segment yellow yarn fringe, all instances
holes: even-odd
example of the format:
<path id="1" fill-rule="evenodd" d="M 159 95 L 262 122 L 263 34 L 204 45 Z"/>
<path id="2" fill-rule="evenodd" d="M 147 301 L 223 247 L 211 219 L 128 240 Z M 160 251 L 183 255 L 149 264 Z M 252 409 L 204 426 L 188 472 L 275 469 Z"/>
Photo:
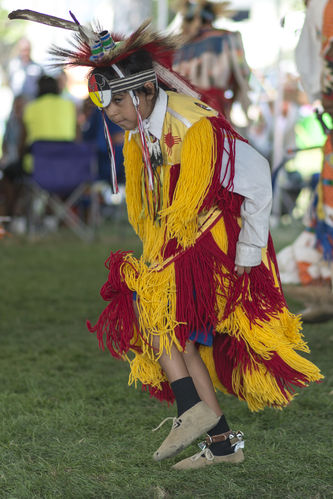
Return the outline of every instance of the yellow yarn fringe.
<path id="1" fill-rule="evenodd" d="M 143 166 L 142 157 L 142 153 L 138 144 L 132 139 L 128 142 L 128 131 L 125 135 L 126 139 L 124 145 L 124 162 L 126 178 L 126 198 L 128 215 L 129 221 L 139 236 L 141 236 L 142 228 L 141 230 L 142 222 L 142 218 L 140 217 L 142 209 L 141 188 L 141 173 Z"/>
<path id="2" fill-rule="evenodd" d="M 144 190 L 142 153 L 139 144 L 132 138 L 129 142 L 127 133 L 124 149 L 126 181 L 126 197 L 129 221 L 143 241 L 143 260 L 150 263 L 163 263 L 161 249 L 164 242 L 176 237 L 179 243 L 185 248 L 194 244 L 198 234 L 199 217 L 198 212 L 210 187 L 214 171 L 213 165 L 216 157 L 215 147 L 211 147 L 215 142 L 212 126 L 209 120 L 203 118 L 193 125 L 187 133 L 182 145 L 180 175 L 171 205 L 169 200 L 170 178 L 170 165 L 165 165 L 158 169 L 158 175 L 163 174 L 162 191 L 161 195 L 162 205 L 156 221 L 148 208 L 153 205 L 152 192 L 147 190 L 148 200 Z"/>
<path id="3" fill-rule="evenodd" d="M 126 183 L 126 197 L 128 214 L 129 220 L 132 225 L 141 239 L 143 244 L 143 258 L 145 262 L 152 263 L 163 263 L 163 258 L 161 254 L 161 249 L 165 241 L 166 221 L 158 216 L 155 221 L 152 210 L 154 204 L 151 190 L 147 190 L 148 200 L 146 195 L 143 177 L 144 173 L 144 166 L 142 160 L 142 153 L 138 144 L 132 139 L 130 142 L 126 141 L 124 148 Z M 170 174 L 170 165 L 165 165 L 157 169 L 157 174 L 161 179 L 161 190 L 160 200 L 162 203 L 161 210 L 165 209 L 169 204 Z"/>
<path id="4" fill-rule="evenodd" d="M 142 258 L 138 260 L 132 257 L 128 257 L 127 260 L 132 266 L 124 266 L 124 274 L 127 286 L 132 290 L 135 291 L 140 298 L 137 302 L 137 306 L 139 314 L 139 325 L 144 341 L 141 346 L 144 354 L 150 359 L 158 360 L 164 351 L 170 356 L 171 347 L 174 343 L 180 351 L 181 347 L 175 334 L 175 329 L 178 324 L 176 320 L 176 288 L 174 270 L 174 264 L 170 265 L 160 272 L 156 272 L 153 268 L 149 268 L 144 262 Z M 155 352 L 152 348 L 153 336 L 158 336 L 160 341 L 159 350 Z"/>
<path id="5" fill-rule="evenodd" d="M 161 389 L 161 383 L 167 380 L 166 376 L 163 373 L 158 363 L 150 359 L 145 355 L 138 354 L 130 363 L 130 374 L 128 384 L 130 385 L 134 383 L 135 387 L 137 387 L 137 382 L 139 381 L 145 385 L 150 385 Z"/>
<path id="6" fill-rule="evenodd" d="M 213 165 L 215 161 L 216 154 L 215 149 L 212 145 L 215 141 L 212 126 L 209 120 L 205 118 L 200 120 L 190 128 L 185 137 L 182 145 L 180 175 L 175 191 L 172 205 L 162 210 L 161 215 L 162 218 L 168 217 L 167 226 L 167 240 L 177 237 L 178 242 L 185 248 L 193 245 L 196 239 L 198 227 L 198 212 L 205 198 L 211 184 L 214 171 Z"/>

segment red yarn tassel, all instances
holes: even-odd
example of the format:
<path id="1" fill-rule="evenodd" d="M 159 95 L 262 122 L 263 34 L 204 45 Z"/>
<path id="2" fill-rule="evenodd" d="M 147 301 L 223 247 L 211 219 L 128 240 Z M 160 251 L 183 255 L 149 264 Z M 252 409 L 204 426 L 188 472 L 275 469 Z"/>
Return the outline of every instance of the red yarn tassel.
<path id="1" fill-rule="evenodd" d="M 96 332 L 100 348 L 104 350 L 104 335 L 106 338 L 106 345 L 112 356 L 119 358 L 131 349 L 141 350 L 131 343 L 136 334 L 140 334 L 137 320 L 133 305 L 133 293 L 127 286 L 122 274 L 122 266 L 127 263 L 125 259 L 128 252 L 117 251 L 116 253 L 111 253 L 110 257 L 106 260 L 105 265 L 109 270 L 109 274 L 107 282 L 102 287 L 100 293 L 103 299 L 110 302 L 101 314 L 95 326 L 91 325 L 90 321 L 87 321 L 87 326 L 90 332 Z"/>
<path id="2" fill-rule="evenodd" d="M 233 129 L 222 116 L 208 118 L 212 126 L 214 138 L 215 162 L 212 166 L 213 172 L 213 176 L 210 188 L 201 207 L 200 211 L 204 210 L 208 210 L 225 198 L 225 191 L 232 192 L 235 172 L 235 144 L 236 138 L 243 141 L 247 141 L 234 131 Z M 223 178 L 222 175 L 222 161 L 224 153 L 228 154 L 228 158 Z M 226 187 L 222 187 L 222 183 L 229 174 L 229 180 Z M 225 146 L 225 140 L 227 143 L 227 150 Z M 228 202 L 232 201 L 231 197 Z"/>
<path id="3" fill-rule="evenodd" d="M 151 398 L 153 397 L 160 401 L 161 402 L 166 401 L 168 405 L 173 403 L 175 399 L 174 395 L 172 391 L 168 382 L 166 381 L 165 381 L 161 383 L 162 389 L 163 390 L 160 390 L 156 387 L 154 387 L 150 385 L 142 385 L 142 389 L 143 391 L 147 391 L 148 389 Z"/>
<path id="4" fill-rule="evenodd" d="M 237 366 L 241 365 L 244 373 L 249 367 L 250 369 L 251 361 L 246 347 L 245 342 L 238 339 L 227 334 L 217 334 L 214 340 L 213 355 L 217 376 L 222 384 L 230 394 L 235 395 L 232 385 L 232 375 Z M 238 396 L 243 399 L 240 389 L 240 393 Z"/>
<path id="5" fill-rule="evenodd" d="M 217 321 L 216 306 L 216 300 L 214 280 L 215 262 L 211 252 L 207 251 L 207 237 L 200 241 L 198 241 L 195 246 L 186 251 L 181 258 L 175 261 L 175 276 L 177 292 L 176 311 L 176 319 L 180 324 L 176 330 L 177 337 L 183 348 L 191 334 L 195 331 L 202 330 L 207 334 L 207 329 L 211 326 L 215 326 Z"/>
<path id="6" fill-rule="evenodd" d="M 184 346 L 189 336 L 196 330 L 216 326 L 218 319 L 218 314 L 216 298 L 219 292 L 226 300 L 223 319 L 228 318 L 235 310 L 236 306 L 241 306 L 252 324 L 261 321 L 268 321 L 282 311 L 286 304 L 280 288 L 275 284 L 273 276 L 269 269 L 262 263 L 258 266 L 252 268 L 250 274 L 244 273 L 241 277 L 234 271 L 235 251 L 235 244 L 229 243 L 228 253 L 224 253 L 215 242 L 210 231 L 199 238 L 194 246 L 181 253 L 181 257 L 178 257 L 177 252 L 172 260 L 174 264 L 177 293 L 176 312 L 176 319 L 181 324 L 177 327 L 176 334 L 182 346 Z M 171 253 L 177 250 L 176 241 L 172 240 L 165 248 L 166 252 Z M 239 229 L 236 218 L 232 223 L 237 226 L 233 231 L 235 236 Z M 230 239 L 233 234 L 229 233 Z"/>

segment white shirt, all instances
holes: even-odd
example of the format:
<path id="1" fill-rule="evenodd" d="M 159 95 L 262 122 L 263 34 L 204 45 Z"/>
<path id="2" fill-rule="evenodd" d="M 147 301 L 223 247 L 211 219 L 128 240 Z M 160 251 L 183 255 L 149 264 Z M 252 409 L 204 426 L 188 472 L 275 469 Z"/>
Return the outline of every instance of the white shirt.
<path id="1" fill-rule="evenodd" d="M 240 231 L 236 249 L 236 255 L 235 264 L 242 266 L 258 266 L 261 262 L 261 249 L 267 245 L 272 198 L 271 174 L 268 161 L 251 146 L 246 142 L 236 139 L 235 150 L 235 171 L 233 192 L 241 194 L 244 198 L 241 208 L 242 227 Z M 161 138 L 164 119 L 167 108 L 167 94 L 160 88 L 152 114 L 144 122 L 144 128 L 157 138 Z M 221 182 L 224 177 L 229 153 L 227 140 L 225 141 L 221 175 Z M 230 176 L 230 171 L 222 183 L 223 186 L 227 186 Z M 138 132 L 133 130 L 130 134 Z M 179 119 L 183 118 L 179 114 Z"/>

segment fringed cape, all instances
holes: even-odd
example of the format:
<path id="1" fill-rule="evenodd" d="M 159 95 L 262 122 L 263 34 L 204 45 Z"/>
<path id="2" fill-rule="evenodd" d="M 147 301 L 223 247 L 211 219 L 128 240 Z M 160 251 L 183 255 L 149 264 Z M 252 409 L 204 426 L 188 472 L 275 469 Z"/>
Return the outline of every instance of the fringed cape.
<path id="1" fill-rule="evenodd" d="M 268 406 L 282 408 L 293 398 L 294 386 L 301 387 L 322 378 L 317 367 L 296 351 L 310 352 L 302 337 L 300 319 L 288 311 L 280 285 L 273 244 L 270 236 L 267 247 L 262 250 L 262 263 L 240 277 L 234 272 L 236 245 L 241 225 L 240 210 L 243 198 L 231 191 L 234 168 L 235 134 L 222 118 L 210 109 L 191 98 L 169 93 L 168 107 L 164 122 L 161 144 L 165 164 L 156 170 L 154 192 L 147 190 L 140 143 L 127 134 L 124 149 L 126 180 L 126 195 L 129 220 L 143 242 L 143 254 L 139 260 L 127 252 L 113 252 L 105 263 L 109 271 L 108 279 L 101 290 L 101 295 L 108 304 L 94 327 L 88 322 L 90 330 L 97 333 L 99 344 L 103 349 L 105 344 L 114 357 L 127 360 L 130 365 L 129 383 L 140 383 L 157 399 L 173 402 L 173 395 L 166 377 L 157 360 L 164 351 L 168 353 L 173 343 L 182 351 L 193 332 L 213 330 L 214 339 L 212 347 L 197 343 L 200 354 L 208 369 L 215 388 L 246 401 L 251 410 L 256 411 Z M 230 181 L 226 188 L 221 187 L 221 170 L 224 139 L 228 140 Z M 160 339 L 159 351 L 152 351 L 152 338 L 156 334 Z M 135 292 L 138 319 L 134 311 L 133 292 Z"/>

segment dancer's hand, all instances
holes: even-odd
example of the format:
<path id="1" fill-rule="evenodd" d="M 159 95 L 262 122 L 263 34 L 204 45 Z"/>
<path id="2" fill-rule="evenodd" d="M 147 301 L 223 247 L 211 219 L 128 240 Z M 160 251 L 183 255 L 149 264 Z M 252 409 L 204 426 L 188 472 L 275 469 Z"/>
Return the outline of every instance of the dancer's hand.
<path id="1" fill-rule="evenodd" d="M 235 265 L 235 269 L 234 267 L 235 272 L 239 275 L 243 275 L 244 272 L 249 273 L 250 273 L 252 267 L 246 266 Z"/>

